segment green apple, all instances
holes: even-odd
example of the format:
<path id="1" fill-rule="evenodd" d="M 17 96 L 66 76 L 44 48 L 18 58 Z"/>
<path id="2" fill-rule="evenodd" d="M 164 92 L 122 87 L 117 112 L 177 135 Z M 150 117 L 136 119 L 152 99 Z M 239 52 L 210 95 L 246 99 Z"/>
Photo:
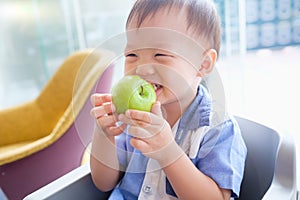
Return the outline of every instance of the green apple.
<path id="1" fill-rule="evenodd" d="M 136 75 L 127 75 L 129 76 L 125 76 L 118 81 L 113 87 L 111 91 L 112 99 L 112 101 L 115 107 L 118 114 L 123 113 L 128 109 L 131 109 L 145 111 L 150 111 L 153 104 L 156 100 L 156 93 L 154 88 L 153 85 L 140 77 Z"/>

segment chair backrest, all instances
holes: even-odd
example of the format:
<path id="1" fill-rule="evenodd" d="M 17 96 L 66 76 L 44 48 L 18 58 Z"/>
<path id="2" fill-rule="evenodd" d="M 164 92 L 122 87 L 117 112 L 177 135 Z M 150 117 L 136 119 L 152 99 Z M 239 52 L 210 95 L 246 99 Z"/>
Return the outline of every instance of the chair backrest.
<path id="1" fill-rule="evenodd" d="M 95 92 L 109 92 L 113 73 L 113 66 L 110 62 L 114 57 L 114 53 L 104 50 L 86 50 L 76 52 L 68 57 L 58 69 L 37 99 L 29 103 L 11 108 L 4 111 L 0 112 L 0 187 L 9 199 L 23 199 L 24 196 L 32 192 L 72 170 L 81 164 L 82 155 L 91 140 L 94 126 L 94 121 L 89 113 L 91 106 L 89 96 Z M 3 145 L 3 139 L 6 143 L 5 134 L 11 138 L 7 145 Z M 50 125 L 40 128 L 48 119 Z M 33 118 L 33 111 L 37 112 Z M 54 117 L 53 113 L 58 115 Z M 42 108 L 47 107 L 47 110 Z"/>
<path id="2" fill-rule="evenodd" d="M 268 189 L 271 185 L 274 174 L 275 166 L 280 139 L 280 135 L 276 131 L 258 123 L 243 118 L 235 117 L 241 129 L 242 135 L 246 144 L 247 148 L 247 156 L 245 168 L 244 177 L 241 187 L 240 196 L 239 200 L 261 200 Z"/>

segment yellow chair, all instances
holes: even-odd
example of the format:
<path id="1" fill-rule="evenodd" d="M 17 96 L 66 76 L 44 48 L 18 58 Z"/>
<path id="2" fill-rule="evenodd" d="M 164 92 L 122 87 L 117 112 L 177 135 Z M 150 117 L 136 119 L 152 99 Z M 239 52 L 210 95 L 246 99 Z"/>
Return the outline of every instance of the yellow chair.
<path id="1" fill-rule="evenodd" d="M 77 167 L 80 166 L 83 153 L 91 139 L 93 126 L 92 118 L 89 115 L 90 104 L 89 99 L 90 94 L 94 92 L 108 92 L 111 86 L 112 68 L 111 62 L 114 56 L 112 52 L 104 50 L 89 50 L 76 52 L 68 57 L 58 69 L 37 98 L 29 102 L 10 108 L 0 111 L 0 186 L 9 199 L 21 199 L 26 195 Z"/>

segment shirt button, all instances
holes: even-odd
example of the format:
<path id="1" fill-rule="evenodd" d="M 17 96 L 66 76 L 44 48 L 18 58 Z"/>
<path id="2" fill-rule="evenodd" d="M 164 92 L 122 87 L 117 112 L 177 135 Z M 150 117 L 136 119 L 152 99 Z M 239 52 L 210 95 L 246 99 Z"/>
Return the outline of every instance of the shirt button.
<path id="1" fill-rule="evenodd" d="M 146 185 L 143 187 L 143 191 L 146 193 L 150 193 L 152 189 L 151 186 Z"/>

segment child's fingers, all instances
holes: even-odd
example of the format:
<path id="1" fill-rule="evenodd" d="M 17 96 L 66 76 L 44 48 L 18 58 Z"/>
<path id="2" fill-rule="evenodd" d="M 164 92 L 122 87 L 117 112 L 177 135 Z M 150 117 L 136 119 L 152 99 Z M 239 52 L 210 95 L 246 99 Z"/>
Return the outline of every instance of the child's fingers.
<path id="1" fill-rule="evenodd" d="M 113 115 L 107 115 L 109 116 L 104 116 L 97 119 L 97 123 L 103 128 L 108 127 L 115 126 L 117 121 L 116 122 L 116 117 Z"/>
<path id="2" fill-rule="evenodd" d="M 161 123 L 161 120 L 162 118 L 152 113 L 143 111 L 133 110 L 128 110 L 125 112 L 125 116 L 130 119 L 144 122 L 150 124 L 156 125 Z"/>
<path id="3" fill-rule="evenodd" d="M 156 115 L 160 117 L 164 117 L 163 116 L 161 108 L 161 103 L 158 101 L 156 101 L 153 105 L 151 109 L 151 112 Z"/>
<path id="4" fill-rule="evenodd" d="M 111 95 L 109 94 L 102 94 L 96 93 L 92 95 L 91 96 L 91 102 L 93 106 L 100 106 L 104 103 L 112 101 L 111 100 Z"/>
<path id="5" fill-rule="evenodd" d="M 142 111 L 134 110 L 127 110 L 125 114 L 120 114 L 118 119 L 124 123 L 125 123 L 132 126 L 138 126 L 145 129 L 150 132 L 154 135 L 161 131 L 164 127 L 167 122 L 160 116 L 156 115 L 152 113 Z"/>
<path id="6" fill-rule="evenodd" d="M 106 103 L 106 104 L 101 105 L 103 106 L 98 106 L 91 109 L 91 115 L 95 117 L 96 118 L 98 118 L 108 114 L 112 114 L 115 110 L 114 106 L 110 103 Z"/>
<path id="7" fill-rule="evenodd" d="M 126 124 L 130 125 L 129 131 L 132 136 L 139 138 L 149 138 L 158 134 L 163 131 L 163 130 L 167 124 L 167 123 L 164 119 L 160 118 L 160 120 L 156 119 L 154 120 L 158 122 L 155 124 L 148 123 L 140 120 L 136 120 L 131 118 L 129 118 L 123 114 L 121 115 L 120 115 L 118 119 L 122 122 Z"/>
<path id="8" fill-rule="evenodd" d="M 106 129 L 108 130 L 106 130 L 108 134 L 112 136 L 116 136 L 119 135 L 125 131 L 127 125 L 125 124 L 123 124 L 119 126 L 113 126 Z"/>
<path id="9" fill-rule="evenodd" d="M 130 135 L 132 135 L 134 137 L 141 139 L 147 139 L 152 137 L 153 136 L 151 132 L 149 132 L 145 129 L 138 126 L 130 126 L 128 132 L 129 130 Z"/>
<path id="10" fill-rule="evenodd" d="M 124 123 L 131 126 L 137 126 L 145 128 L 150 125 L 149 123 L 139 120 L 138 120 L 131 118 L 130 118 L 123 114 L 122 114 L 118 116 L 118 120 L 119 120 Z"/>
<path id="11" fill-rule="evenodd" d="M 145 141 L 138 138 L 132 138 L 130 141 L 130 143 L 134 148 L 144 151 L 146 151 L 147 153 L 149 146 Z"/>

